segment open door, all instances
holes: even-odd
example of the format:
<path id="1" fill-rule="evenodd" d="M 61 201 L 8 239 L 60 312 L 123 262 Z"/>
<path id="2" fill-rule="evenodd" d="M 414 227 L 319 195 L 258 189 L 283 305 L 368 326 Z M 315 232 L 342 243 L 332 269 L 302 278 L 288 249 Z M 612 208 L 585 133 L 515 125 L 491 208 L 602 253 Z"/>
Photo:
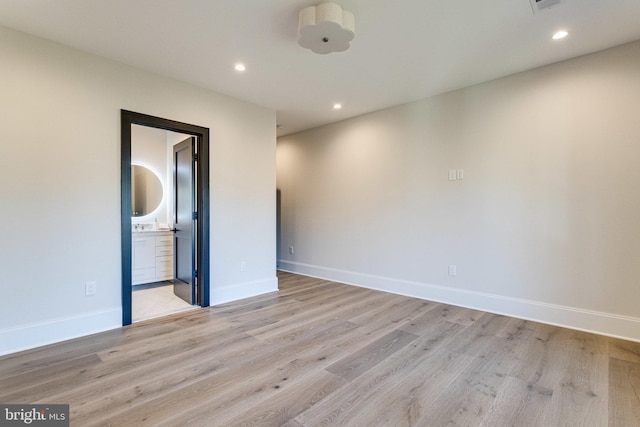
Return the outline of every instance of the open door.
<path id="1" fill-rule="evenodd" d="M 174 203 L 174 294 L 190 304 L 195 304 L 196 298 L 196 259 L 195 255 L 196 243 L 196 235 L 195 235 L 197 216 L 195 209 L 195 167 L 196 156 L 194 151 L 195 143 L 195 138 L 191 137 L 175 145 L 173 149 Z"/>
<path id="2" fill-rule="evenodd" d="M 209 230 L 210 218 L 209 169 L 210 154 L 209 143 L 209 129 L 199 126 L 125 110 L 121 110 L 121 213 L 122 275 L 122 326 L 129 325 L 132 321 L 132 223 L 131 150 L 131 124 L 147 126 L 195 136 L 190 139 L 191 148 L 187 148 L 180 156 L 186 171 L 179 176 L 190 178 L 186 180 L 186 187 L 181 186 L 180 198 L 188 201 L 183 205 L 191 207 L 184 211 L 187 219 L 181 214 L 178 222 L 174 215 L 174 223 L 179 231 L 175 233 L 174 243 L 179 252 L 175 259 L 180 259 L 180 264 L 174 264 L 174 275 L 180 278 L 176 281 L 176 295 L 183 287 L 186 301 L 204 307 L 209 307 L 210 277 L 210 234 Z M 193 152 L 200 157 L 194 164 Z M 197 219 L 192 218 L 197 211 Z"/>

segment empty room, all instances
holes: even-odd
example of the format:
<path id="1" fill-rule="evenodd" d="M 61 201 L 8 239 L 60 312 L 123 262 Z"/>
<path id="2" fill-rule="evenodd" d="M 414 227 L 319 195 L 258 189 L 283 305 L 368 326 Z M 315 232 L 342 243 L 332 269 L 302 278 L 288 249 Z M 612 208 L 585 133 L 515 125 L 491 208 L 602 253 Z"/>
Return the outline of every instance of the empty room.
<path id="1" fill-rule="evenodd" d="M 640 156 L 640 2 L 634 0 L 357 1 L 58 0 L 0 1 L 0 187 L 3 234 L 0 243 L 0 425 L 145 426 L 640 426 Z"/>

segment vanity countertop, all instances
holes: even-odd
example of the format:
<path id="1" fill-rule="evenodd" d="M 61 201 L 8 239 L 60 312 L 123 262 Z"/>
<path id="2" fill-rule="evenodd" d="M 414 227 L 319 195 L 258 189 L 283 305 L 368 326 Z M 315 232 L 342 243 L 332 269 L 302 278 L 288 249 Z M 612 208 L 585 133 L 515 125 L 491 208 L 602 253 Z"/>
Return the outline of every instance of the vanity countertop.
<path id="1" fill-rule="evenodd" d="M 171 229 L 155 229 L 157 230 L 149 229 L 143 229 L 145 230 L 139 229 L 137 230 L 133 229 L 131 234 L 138 234 L 153 235 L 154 233 L 160 235 L 171 233 Z"/>

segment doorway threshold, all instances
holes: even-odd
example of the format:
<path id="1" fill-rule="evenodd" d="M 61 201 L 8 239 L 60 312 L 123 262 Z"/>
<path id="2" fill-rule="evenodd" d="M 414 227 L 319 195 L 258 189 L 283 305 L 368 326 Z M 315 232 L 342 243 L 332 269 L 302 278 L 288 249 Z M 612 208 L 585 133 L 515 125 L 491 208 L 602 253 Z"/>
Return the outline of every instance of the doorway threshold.
<path id="1" fill-rule="evenodd" d="M 170 282 L 160 282 L 161 284 L 157 286 L 151 286 L 144 289 L 135 290 L 132 294 L 133 302 L 132 318 L 133 322 L 137 322 L 181 312 L 201 308 L 197 305 L 191 305 L 181 299 L 173 294 L 173 288 Z"/>

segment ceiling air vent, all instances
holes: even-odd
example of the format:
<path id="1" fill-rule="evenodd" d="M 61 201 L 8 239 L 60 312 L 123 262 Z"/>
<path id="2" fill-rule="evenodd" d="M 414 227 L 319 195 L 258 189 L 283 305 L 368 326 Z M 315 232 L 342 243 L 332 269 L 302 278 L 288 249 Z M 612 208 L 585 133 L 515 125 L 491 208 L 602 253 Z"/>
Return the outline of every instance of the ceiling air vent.
<path id="1" fill-rule="evenodd" d="M 529 0 L 534 14 L 548 9 L 563 3 L 566 3 L 566 0 Z"/>

